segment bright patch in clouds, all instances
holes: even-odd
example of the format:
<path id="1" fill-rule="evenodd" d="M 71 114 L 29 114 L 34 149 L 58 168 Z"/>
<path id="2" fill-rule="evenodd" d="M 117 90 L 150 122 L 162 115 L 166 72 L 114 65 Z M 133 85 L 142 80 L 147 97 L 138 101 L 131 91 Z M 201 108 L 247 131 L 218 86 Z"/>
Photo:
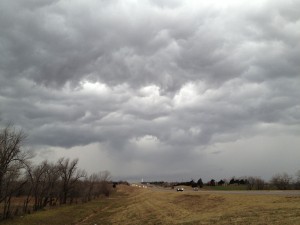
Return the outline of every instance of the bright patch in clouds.
<path id="1" fill-rule="evenodd" d="M 82 81 L 81 84 L 82 88 L 82 92 L 89 94 L 105 95 L 109 93 L 109 88 L 105 84 L 97 82 Z"/>
<path id="2" fill-rule="evenodd" d="M 160 143 L 159 139 L 155 136 L 149 135 L 145 135 L 145 136 L 134 138 L 133 137 L 130 141 L 134 146 L 135 144 L 137 148 L 142 150 L 153 151 L 157 151 Z"/>

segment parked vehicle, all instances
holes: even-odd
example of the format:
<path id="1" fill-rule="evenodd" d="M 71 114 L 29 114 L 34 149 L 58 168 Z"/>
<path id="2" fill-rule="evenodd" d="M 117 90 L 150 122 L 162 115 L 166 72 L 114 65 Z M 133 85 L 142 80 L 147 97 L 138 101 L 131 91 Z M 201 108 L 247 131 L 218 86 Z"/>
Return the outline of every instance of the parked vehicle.
<path id="1" fill-rule="evenodd" d="M 185 190 L 184 189 L 183 187 L 178 187 L 176 190 L 178 191 L 176 192 L 181 191 L 181 192 Z"/>

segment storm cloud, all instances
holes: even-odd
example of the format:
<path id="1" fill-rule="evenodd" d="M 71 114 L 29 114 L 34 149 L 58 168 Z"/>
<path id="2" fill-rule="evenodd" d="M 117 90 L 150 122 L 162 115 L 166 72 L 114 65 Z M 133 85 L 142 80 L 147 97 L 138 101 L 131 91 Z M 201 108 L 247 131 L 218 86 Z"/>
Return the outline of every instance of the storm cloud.
<path id="1" fill-rule="evenodd" d="M 300 44 L 300 2 L 291 0 L 263 1 L 203 1 L 147 0 L 143 1 L 125 0 L 50 1 L 46 0 L 14 1 L 2 0 L 0 4 L 0 118 L 2 126 L 10 120 L 28 134 L 28 145 L 36 152 L 39 159 L 52 157 L 55 161 L 59 156 L 78 157 L 82 167 L 89 171 L 110 170 L 116 178 L 178 179 L 221 178 L 232 176 L 254 175 L 268 178 L 277 172 L 295 173 L 299 168 L 300 120 Z"/>

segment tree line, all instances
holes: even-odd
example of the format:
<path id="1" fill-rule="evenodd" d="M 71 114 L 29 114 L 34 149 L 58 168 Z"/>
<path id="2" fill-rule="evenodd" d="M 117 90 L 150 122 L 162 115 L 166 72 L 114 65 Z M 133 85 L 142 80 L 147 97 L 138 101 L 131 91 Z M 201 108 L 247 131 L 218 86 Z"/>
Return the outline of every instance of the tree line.
<path id="1" fill-rule="evenodd" d="M 24 132 L 16 129 L 12 125 L 8 125 L 0 131 L 0 208 L 3 212 L 0 212 L 1 219 L 6 219 L 16 215 L 28 213 L 50 207 L 59 205 L 76 203 L 89 201 L 102 195 L 109 196 L 113 185 L 110 181 L 110 173 L 107 171 L 96 173 L 89 175 L 83 170 L 78 167 L 78 159 L 61 158 L 55 162 L 44 161 L 35 166 L 31 161 L 32 157 L 29 153 L 22 150 L 22 147 L 26 138 Z M 22 206 L 16 208 L 11 206 L 15 197 L 22 199 Z"/>
<path id="2" fill-rule="evenodd" d="M 250 176 L 246 177 L 238 178 L 233 177 L 230 179 L 222 179 L 218 181 L 214 179 L 209 180 L 208 182 L 204 183 L 200 177 L 197 182 L 192 179 L 190 181 L 178 182 L 153 181 L 149 182 L 143 182 L 148 183 L 154 185 L 165 187 L 188 186 L 202 188 L 205 186 L 209 187 L 220 186 L 237 186 L 244 185 L 246 189 L 251 190 L 270 190 L 274 189 L 283 190 L 300 190 L 300 169 L 294 178 L 286 173 L 282 173 L 276 174 L 272 177 L 270 181 L 268 182 L 259 177 Z"/>
<path id="3" fill-rule="evenodd" d="M 229 180 L 223 179 L 217 182 L 213 179 L 209 181 L 206 185 L 210 186 L 231 185 L 244 185 L 246 186 L 248 190 L 262 190 L 266 189 L 271 190 L 269 189 L 288 190 L 300 190 L 300 170 L 299 170 L 294 178 L 286 173 L 279 173 L 274 175 L 268 182 L 259 177 L 247 176 L 249 177 L 237 178 L 233 177 Z"/>

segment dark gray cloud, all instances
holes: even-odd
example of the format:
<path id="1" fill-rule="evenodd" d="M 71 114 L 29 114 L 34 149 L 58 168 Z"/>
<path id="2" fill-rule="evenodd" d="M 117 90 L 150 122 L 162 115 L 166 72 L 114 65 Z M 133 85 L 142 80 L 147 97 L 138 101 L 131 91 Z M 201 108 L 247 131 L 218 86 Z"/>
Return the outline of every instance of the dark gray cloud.
<path id="1" fill-rule="evenodd" d="M 88 167 L 89 171 L 97 170 L 95 157 L 118 177 L 137 177 L 141 176 L 170 178 L 191 176 L 218 177 L 236 175 L 259 175 L 269 178 L 278 167 L 290 173 L 297 170 L 294 159 L 284 166 L 277 155 L 285 150 L 292 154 L 298 154 L 296 137 L 300 134 L 299 122 L 300 72 L 299 60 L 300 56 L 299 36 L 300 24 L 299 2 L 293 1 L 254 1 L 250 3 L 243 1 L 169 1 L 95 1 L 0 1 L 0 115 L 1 123 L 12 121 L 28 133 L 30 145 L 39 153 L 41 158 L 49 156 L 56 158 L 63 155 L 83 158 L 83 167 Z M 265 160 L 272 164 L 264 171 Z M 247 162 L 245 156 L 249 157 L 254 163 Z M 279 143 L 287 143 L 283 149 Z M 240 160 L 235 166 L 228 165 Z M 291 156 L 285 155 L 286 161 Z"/>

